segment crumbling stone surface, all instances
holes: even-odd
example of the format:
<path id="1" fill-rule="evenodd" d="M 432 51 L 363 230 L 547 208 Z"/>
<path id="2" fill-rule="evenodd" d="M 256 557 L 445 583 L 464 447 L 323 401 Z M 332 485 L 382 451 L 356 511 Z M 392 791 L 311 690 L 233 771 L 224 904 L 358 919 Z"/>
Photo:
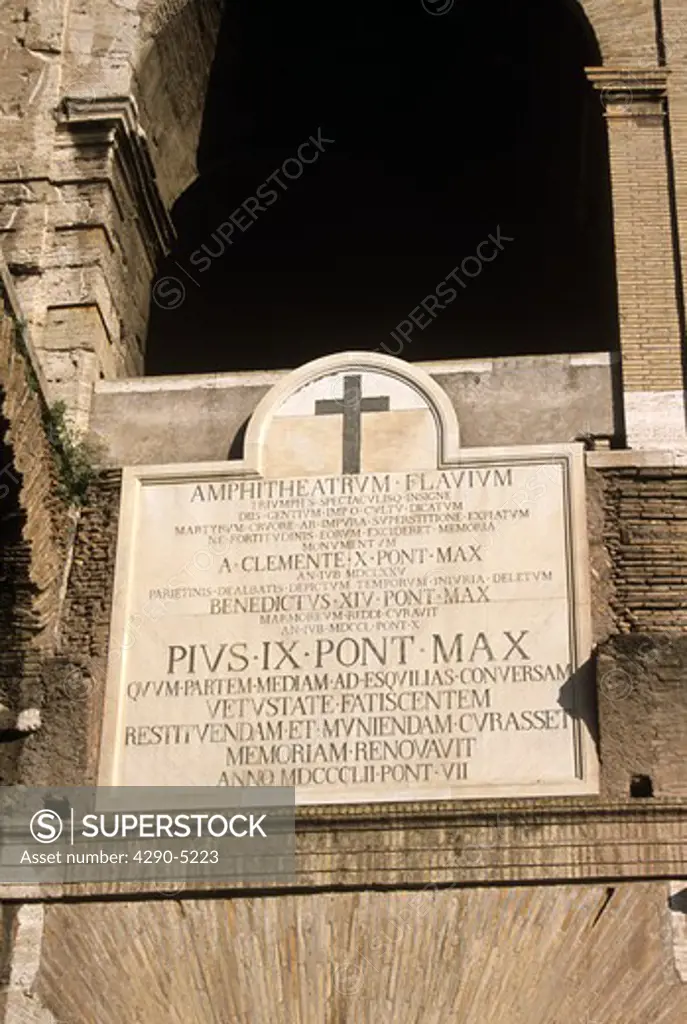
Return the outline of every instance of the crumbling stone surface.
<path id="1" fill-rule="evenodd" d="M 154 4 L 148 0 L 81 0 L 77 3 L 0 0 L 0 247 L 6 256 L 50 386 L 50 398 L 66 401 L 79 427 L 86 427 L 93 381 L 141 374 L 151 282 L 159 258 L 168 248 L 173 234 L 168 210 L 196 175 L 195 159 L 207 86 L 220 19 L 220 0 Z"/>
<path id="2" fill-rule="evenodd" d="M 673 633 L 651 634 L 632 633 L 612 638 L 599 649 L 597 671 L 599 712 L 600 749 L 604 792 L 615 799 L 660 797 L 687 797 L 687 769 L 685 765 L 685 752 L 687 748 L 687 688 L 684 682 L 687 671 L 687 635 L 677 631 Z"/>

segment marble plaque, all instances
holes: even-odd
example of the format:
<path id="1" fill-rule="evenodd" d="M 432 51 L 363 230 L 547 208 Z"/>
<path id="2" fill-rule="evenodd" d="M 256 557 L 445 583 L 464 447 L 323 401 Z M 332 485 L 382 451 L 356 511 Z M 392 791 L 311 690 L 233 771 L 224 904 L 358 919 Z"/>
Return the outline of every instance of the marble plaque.
<path id="1" fill-rule="evenodd" d="M 259 405 L 247 430 L 244 461 L 127 469 L 124 478 L 100 781 L 102 785 L 295 785 L 298 804 L 560 795 L 597 792 L 598 767 L 590 730 L 590 632 L 582 446 L 576 445 L 464 450 L 452 407 L 440 387 L 417 368 L 387 356 L 349 353 L 311 363 L 285 378 Z"/>

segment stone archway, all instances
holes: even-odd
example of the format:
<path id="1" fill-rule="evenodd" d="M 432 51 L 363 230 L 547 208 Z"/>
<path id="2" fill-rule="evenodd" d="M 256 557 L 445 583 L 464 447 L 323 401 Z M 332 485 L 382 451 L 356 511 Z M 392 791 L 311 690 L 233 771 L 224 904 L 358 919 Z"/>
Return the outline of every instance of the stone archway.
<path id="1" fill-rule="evenodd" d="M 381 3 L 376 14 L 342 16 L 334 30 L 306 4 L 301 15 L 268 7 L 259 18 L 240 6 L 243 54 L 236 73 L 236 24 L 222 26 L 199 147 L 200 179 L 178 201 L 175 216 L 180 240 L 158 272 L 159 293 L 154 289 L 147 353 L 149 373 L 190 372 L 293 366 L 333 351 L 379 347 L 394 327 L 463 260 L 484 268 L 474 251 L 499 229 L 516 243 L 483 274 L 466 271 L 441 315 L 418 329 L 402 356 L 411 360 L 482 357 L 555 351 L 612 350 L 617 344 L 608 170 L 601 106 L 584 76 L 584 66 L 600 63 L 600 54 L 581 8 L 566 2 L 489 8 L 459 4 L 443 18 L 432 18 L 413 0 L 399 5 Z M 300 164 L 296 155 L 317 133 L 327 141 L 313 159 Z"/>
<path id="2" fill-rule="evenodd" d="M 7 163 L 0 192 L 2 241 L 50 387 L 86 422 L 85 393 L 93 380 L 142 373 L 150 286 L 157 261 L 171 240 L 165 213 L 193 177 L 193 139 L 199 136 L 204 91 L 218 26 L 217 0 L 162 0 L 156 4 L 118 6 L 114 16 L 92 0 L 84 12 L 94 30 L 87 40 L 76 24 L 67 25 L 64 11 L 28 10 L 25 19 L 17 0 L 7 0 L 4 10 L 19 30 L 0 34 L 0 49 L 12 78 L 12 107 L 1 128 L 6 152 L 20 156 Z M 621 274 L 621 320 L 631 319 L 645 338 L 650 336 L 659 310 L 662 349 L 671 355 L 655 373 L 650 365 L 631 385 L 640 407 L 658 396 L 657 411 L 679 407 L 680 330 L 674 297 L 680 286 L 669 250 L 685 250 L 675 231 L 684 232 L 685 165 L 682 124 L 679 117 L 671 124 L 674 170 L 666 168 L 662 130 L 622 140 L 622 126 L 615 124 L 615 226 L 621 249 L 634 248 L 633 264 Z M 664 5 L 662 26 L 657 25 L 653 0 L 641 0 L 619 16 L 618 0 L 565 0 L 571 10 L 578 11 L 586 33 L 598 39 L 601 65 L 623 71 L 625 95 L 639 70 L 656 69 L 664 53 L 674 66 L 669 87 L 674 112 L 681 106 L 686 81 L 678 66 L 684 55 L 684 26 L 674 5 Z M 639 108 L 648 94 L 660 121 L 666 80 L 635 91 Z M 636 300 L 638 272 L 659 250 L 663 262 Z M 81 147 L 102 142 L 102 162 L 94 163 Z M 666 194 L 671 173 L 676 181 L 675 211 L 669 212 Z M 47 141 L 53 136 L 55 107 L 61 110 L 54 159 Z M 652 239 L 637 229 L 646 218 L 652 226 Z M 54 198 L 61 212 L 57 221 L 48 213 Z M 626 120 L 637 124 L 637 104 Z M 673 437 L 672 425 L 666 421 L 663 433 Z M 627 342 L 636 347 L 634 325 Z M 64 99 L 79 101 L 65 110 Z"/>
<path id="3" fill-rule="evenodd" d="M 388 892 L 361 891 L 131 902 L 74 902 L 47 908 L 42 960 L 34 992 L 58 1017 L 79 1024 L 118 1024 L 123 1018 L 180 1024 L 406 1024 L 640 1024 L 659 1018 L 667 1024 L 684 1021 L 687 993 L 670 964 L 666 883 L 513 886 L 429 887 Z M 84 971 L 92 982 L 84 986 Z"/>
<path id="4" fill-rule="evenodd" d="M 634 65 L 657 61 L 654 0 L 641 0 L 630 9 L 622 9 L 622 18 L 616 0 L 565 0 L 572 7 L 577 7 L 594 34 L 601 52 L 602 63 L 611 67 Z"/>

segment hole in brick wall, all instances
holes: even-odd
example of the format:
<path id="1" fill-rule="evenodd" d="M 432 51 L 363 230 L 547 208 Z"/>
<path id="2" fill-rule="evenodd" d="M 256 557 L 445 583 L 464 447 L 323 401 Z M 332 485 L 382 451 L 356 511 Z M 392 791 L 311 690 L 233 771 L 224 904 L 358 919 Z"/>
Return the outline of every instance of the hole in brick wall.
<path id="1" fill-rule="evenodd" d="M 16 741 L 26 739 L 26 733 L 14 728 L 8 729 L 0 730 L 0 745 L 4 744 L 18 742 Z"/>
<path id="2" fill-rule="evenodd" d="M 649 798 L 653 796 L 653 783 L 651 777 L 646 775 L 636 775 L 632 777 L 630 787 L 630 796 L 633 798 Z"/>
<path id="3" fill-rule="evenodd" d="M 670 910 L 675 913 L 681 913 L 687 917 L 687 888 L 685 888 L 673 894 L 669 897 L 668 903 Z"/>

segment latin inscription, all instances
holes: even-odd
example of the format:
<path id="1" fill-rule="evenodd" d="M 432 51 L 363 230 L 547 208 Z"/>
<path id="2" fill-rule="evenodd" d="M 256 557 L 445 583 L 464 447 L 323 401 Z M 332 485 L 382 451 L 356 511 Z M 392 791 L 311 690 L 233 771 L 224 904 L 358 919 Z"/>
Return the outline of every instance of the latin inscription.
<path id="1" fill-rule="evenodd" d="M 540 783 L 544 763 L 548 779 L 559 786 L 576 777 L 573 708 L 563 694 L 577 667 L 570 621 L 570 559 L 562 460 L 522 465 L 493 465 L 428 472 L 365 474 L 284 480 L 230 479 L 157 484 L 142 491 L 121 671 L 124 708 L 117 758 L 119 783 L 250 785 L 296 785 L 299 802 L 437 798 Z"/>

